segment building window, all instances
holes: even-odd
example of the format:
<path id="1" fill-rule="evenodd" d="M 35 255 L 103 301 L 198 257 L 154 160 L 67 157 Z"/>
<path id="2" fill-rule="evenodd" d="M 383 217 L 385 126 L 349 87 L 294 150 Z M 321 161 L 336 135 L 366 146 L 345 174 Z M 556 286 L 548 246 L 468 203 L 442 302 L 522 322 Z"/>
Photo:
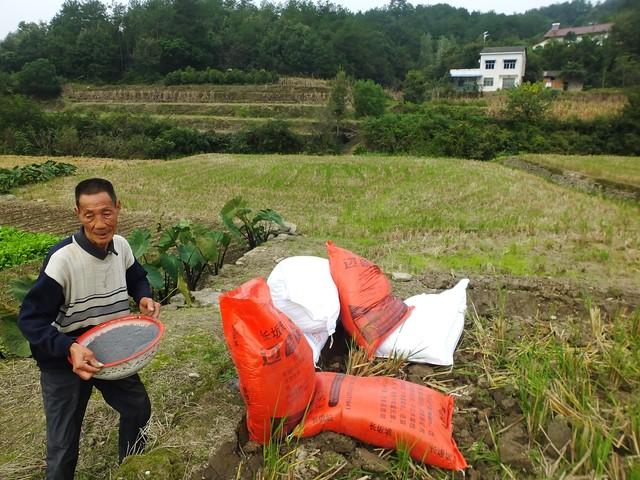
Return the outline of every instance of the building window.
<path id="1" fill-rule="evenodd" d="M 483 80 L 483 86 L 486 87 L 490 87 L 494 85 L 494 81 L 493 77 L 485 77 Z"/>
<path id="2" fill-rule="evenodd" d="M 515 87 L 515 83 L 516 77 L 504 77 L 502 80 L 502 87 L 503 89 L 507 89 Z"/>
<path id="3" fill-rule="evenodd" d="M 485 69 L 489 70 L 490 69 L 494 69 L 495 67 L 495 60 L 485 60 Z"/>
<path id="4" fill-rule="evenodd" d="M 516 60 L 514 59 L 507 59 L 503 60 L 503 68 L 506 69 L 515 69 L 516 67 Z"/>

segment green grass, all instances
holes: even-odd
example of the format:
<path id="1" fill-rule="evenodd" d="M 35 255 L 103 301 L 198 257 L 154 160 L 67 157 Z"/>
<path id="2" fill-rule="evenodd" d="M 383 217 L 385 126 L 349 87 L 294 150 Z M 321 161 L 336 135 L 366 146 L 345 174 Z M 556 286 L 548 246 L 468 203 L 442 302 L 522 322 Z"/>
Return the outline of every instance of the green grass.
<path id="1" fill-rule="evenodd" d="M 0 270 L 19 265 L 38 259 L 43 259 L 48 250 L 59 240 L 57 236 L 41 233 L 33 233 L 21 231 L 14 228 L 8 227 L 0 226 Z"/>
<path id="2" fill-rule="evenodd" d="M 519 156 L 520 159 L 545 166 L 555 167 L 567 171 L 578 172 L 593 178 L 608 180 L 614 182 L 640 187 L 640 158 L 634 157 L 604 156 L 585 156 L 563 155 L 534 155 L 531 154 Z"/>
<path id="3" fill-rule="evenodd" d="M 64 208 L 69 208 L 73 188 L 78 180 L 94 175 L 105 176 L 113 181 L 126 209 L 145 213 L 159 218 L 161 213 L 215 222 L 224 203 L 233 196 L 242 195 L 253 208 L 273 208 L 298 226 L 300 232 L 319 241 L 330 239 L 377 262 L 387 271 L 402 269 L 417 272 L 427 269 L 474 273 L 558 276 L 600 283 L 603 277 L 629 286 L 638 284 L 640 268 L 640 209 L 637 205 L 606 200 L 554 185 L 531 175 L 506 168 L 498 163 L 412 157 L 355 156 L 351 157 L 313 156 L 219 155 L 211 154 L 170 161 L 110 161 L 67 159 L 79 167 L 79 175 L 21 189 L 16 192 L 26 199 L 44 198 Z M 8 163 L 17 157 L 6 157 Z"/>
<path id="4" fill-rule="evenodd" d="M 181 126 L 188 127 L 200 130 L 214 132 L 233 132 L 252 127 L 263 125 L 273 119 L 262 117 L 245 117 L 197 115 L 158 115 L 154 114 L 150 116 L 156 120 L 166 120 Z M 311 134 L 320 120 L 311 118 L 286 118 L 278 117 L 278 119 L 286 122 L 291 129 L 301 134 Z"/>
<path id="5" fill-rule="evenodd" d="M 65 110 L 103 112 L 123 112 L 135 114 L 182 115 L 204 115 L 245 118 L 250 117 L 259 118 L 264 117 L 268 118 L 281 117 L 286 118 L 309 117 L 319 116 L 324 106 L 316 104 L 289 104 L 239 103 L 232 104 L 228 103 L 197 103 L 158 103 L 130 102 L 126 103 L 108 102 L 71 102 L 64 106 Z"/>
<path id="6" fill-rule="evenodd" d="M 510 325 L 501 324 L 498 320 L 474 319 L 472 347 L 479 354 L 478 361 L 493 378 L 492 388 L 510 386 L 516 390 L 529 438 L 530 456 L 539 470 L 545 472 L 545 478 L 562 478 L 582 475 L 591 478 L 624 478 L 640 453 L 638 414 L 640 410 L 640 309 L 630 314 L 607 317 L 593 306 L 587 319 L 567 320 L 556 324 L 540 322 L 515 336 L 507 331 Z M 555 419 L 566 422 L 572 433 L 566 445 L 556 447 L 562 454 L 557 463 L 550 462 L 541 452 L 549 449 L 548 426 Z M 480 462 L 500 468 L 499 455 L 480 441 L 472 445 L 467 459 L 475 463 Z"/>

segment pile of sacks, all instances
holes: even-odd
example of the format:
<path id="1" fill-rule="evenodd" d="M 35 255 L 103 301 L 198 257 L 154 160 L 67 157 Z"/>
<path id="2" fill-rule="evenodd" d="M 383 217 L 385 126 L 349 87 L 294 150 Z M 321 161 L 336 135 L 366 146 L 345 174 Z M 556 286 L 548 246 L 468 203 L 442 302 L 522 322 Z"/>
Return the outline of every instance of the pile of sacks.
<path id="1" fill-rule="evenodd" d="M 251 438 L 260 443 L 269 442 L 274 426 L 305 437 L 327 430 L 352 436 L 362 441 L 384 448 L 407 447 L 414 459 L 443 468 L 462 471 L 467 465 L 452 437 L 453 398 L 423 386 L 387 377 L 358 377 L 326 372 L 316 373 L 314 367 L 327 340 L 335 331 L 338 318 L 355 341 L 372 356 L 403 356 L 414 362 L 452 365 L 454 351 L 463 329 L 468 279 L 462 280 L 454 288 L 436 295 L 418 295 L 403 301 L 393 296 L 388 279 L 375 264 L 327 241 L 328 260 L 316 257 L 289 257 L 278 264 L 266 281 L 258 277 L 219 297 L 225 338 L 238 371 L 241 393 L 247 407 L 247 423 Z"/>
<path id="2" fill-rule="evenodd" d="M 328 242 L 327 247 L 329 259 L 308 256 L 290 257 L 280 262 L 269 275 L 267 281 L 274 305 L 287 315 L 302 331 L 313 350 L 314 361 L 317 365 L 321 350 L 335 330 L 339 314 L 345 328 L 368 353 L 380 357 L 401 356 L 414 363 L 426 363 L 445 366 L 453 365 L 453 354 L 463 330 L 467 300 L 466 291 L 469 280 L 464 278 L 453 288 L 437 294 L 421 294 L 410 297 L 403 302 L 392 295 L 391 287 L 386 277 L 377 266 L 359 256 Z"/>

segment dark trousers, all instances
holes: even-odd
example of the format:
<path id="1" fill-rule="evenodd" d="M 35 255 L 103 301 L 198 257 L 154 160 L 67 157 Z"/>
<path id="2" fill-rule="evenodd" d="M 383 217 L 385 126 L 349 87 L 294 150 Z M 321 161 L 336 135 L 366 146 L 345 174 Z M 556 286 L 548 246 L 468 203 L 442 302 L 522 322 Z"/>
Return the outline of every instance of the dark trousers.
<path id="1" fill-rule="evenodd" d="M 78 457 L 79 443 L 81 427 L 88 401 L 94 386 L 100 391 L 105 401 L 120 414 L 119 431 L 119 458 L 120 462 L 129 454 L 140 453 L 144 448 L 145 440 L 143 430 L 149 419 L 151 411 L 150 401 L 138 374 L 119 380 L 104 380 L 94 379 L 84 381 L 70 370 L 41 370 L 41 382 L 46 420 L 47 458 L 46 480 L 69 480 L 73 479 Z"/>

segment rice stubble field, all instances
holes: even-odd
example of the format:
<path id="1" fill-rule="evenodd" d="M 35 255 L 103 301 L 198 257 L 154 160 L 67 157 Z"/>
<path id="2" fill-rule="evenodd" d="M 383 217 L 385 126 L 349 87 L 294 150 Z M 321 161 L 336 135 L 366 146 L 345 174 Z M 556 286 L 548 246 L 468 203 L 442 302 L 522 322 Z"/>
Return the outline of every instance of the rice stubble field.
<path id="1" fill-rule="evenodd" d="M 471 466 L 470 478 L 635 478 L 640 472 L 640 323 L 637 294 L 640 280 L 640 209 L 637 204 L 582 193 L 495 163 L 411 157 L 339 157 L 204 155 L 173 161 L 126 161 L 102 159 L 63 159 L 79 166 L 78 175 L 16 190 L 21 207 L 45 205 L 68 213 L 73 185 L 81 178 L 104 176 L 113 180 L 127 210 L 152 223 L 183 217 L 214 222 L 225 200 L 242 194 L 254 208 L 275 208 L 304 235 L 294 242 L 271 242 L 240 265 L 224 267 L 222 277 L 211 280 L 213 286 L 224 291 L 255 275 L 267 275 L 276 257 L 297 254 L 323 255 L 323 240 L 330 239 L 378 263 L 385 272 L 409 271 L 415 275 L 413 282 L 392 285 L 398 297 L 446 288 L 463 275 L 471 278 L 470 305 L 463 337 L 452 369 L 405 364 L 379 365 L 372 371 L 385 372 L 455 395 L 454 435 Z M 218 313 L 193 309 L 163 313 L 173 332 L 164 350 L 145 373 L 154 404 L 153 442 L 147 453 L 118 467 L 109 463 L 109 452 L 115 452 L 115 419 L 101 402 L 91 401 L 78 478 L 144 478 L 144 471 L 164 472 L 165 478 L 213 478 L 220 461 L 206 456 L 226 431 L 226 439 L 235 438 L 235 421 L 242 415 L 241 399 L 226 385 L 233 371 L 219 336 Z M 372 473 L 373 464 L 360 461 L 362 445 L 347 446 L 338 456 L 319 439 L 286 444 L 265 452 L 238 440 L 247 451 L 235 466 L 239 478 L 461 478 L 456 474 L 423 467 L 399 453 L 371 451 L 382 460 L 383 472 Z M 38 405 L 35 367 L 27 360 L 0 363 L 3 390 L 11 392 L 1 407 L 3 425 L 11 424 L 19 405 L 29 412 L 29 420 L 16 418 L 1 445 L 0 478 L 38 478 L 42 455 L 42 421 Z M 0 157 L 0 167 L 33 162 L 34 158 Z M 34 218 L 34 223 L 55 225 L 53 218 Z M 342 370 L 347 366 L 328 362 L 324 368 Z"/>

